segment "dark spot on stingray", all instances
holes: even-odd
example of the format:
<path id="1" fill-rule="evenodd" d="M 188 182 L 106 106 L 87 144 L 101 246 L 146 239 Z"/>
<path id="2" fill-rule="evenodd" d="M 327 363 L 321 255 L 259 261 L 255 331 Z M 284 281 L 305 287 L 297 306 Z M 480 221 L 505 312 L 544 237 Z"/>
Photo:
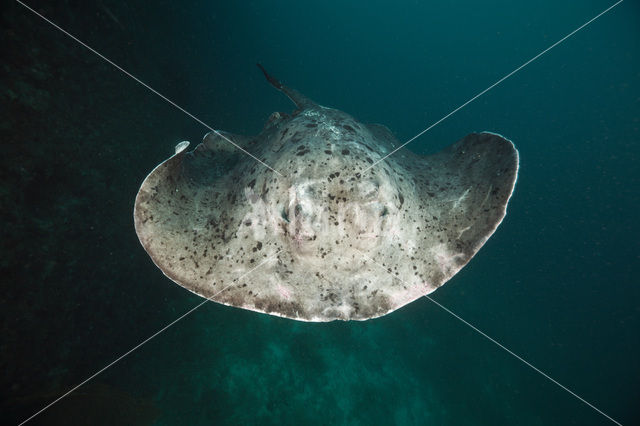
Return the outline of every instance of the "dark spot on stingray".
<path id="1" fill-rule="evenodd" d="M 256 180 L 254 179 L 252 180 L 248 183 L 248 187 L 251 188 L 253 188 L 256 182 Z"/>
<path id="2" fill-rule="evenodd" d="M 313 123 L 309 123 L 305 125 L 308 128 L 313 128 L 317 127 L 317 124 Z"/>
<path id="3" fill-rule="evenodd" d="M 373 160 L 371 158 L 367 157 L 365 157 L 365 159 L 368 163 L 372 164 L 373 162 Z"/>
<path id="4" fill-rule="evenodd" d="M 355 132 L 355 129 L 354 128 L 350 126 L 345 124 L 345 125 L 341 126 L 345 129 L 350 132 Z"/>
<path id="5" fill-rule="evenodd" d="M 332 153 L 332 151 L 328 150 L 323 151 L 327 154 L 331 155 Z"/>
<path id="6" fill-rule="evenodd" d="M 347 149 L 344 149 L 340 152 L 344 155 L 347 155 L 351 152 Z"/>
<path id="7" fill-rule="evenodd" d="M 401 206 L 404 202 L 404 198 L 402 193 L 399 193 L 398 195 Z"/>

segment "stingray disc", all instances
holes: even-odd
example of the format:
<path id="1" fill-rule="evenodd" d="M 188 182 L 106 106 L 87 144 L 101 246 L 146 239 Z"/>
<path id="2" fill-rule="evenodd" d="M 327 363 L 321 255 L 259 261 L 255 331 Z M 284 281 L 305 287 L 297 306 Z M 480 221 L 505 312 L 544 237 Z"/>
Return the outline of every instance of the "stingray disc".
<path id="1" fill-rule="evenodd" d="M 304 321 L 363 320 L 384 315 L 438 288 L 465 266 L 501 223 L 517 177 L 518 154 L 512 142 L 495 133 L 472 133 L 437 154 L 422 157 L 403 148 L 370 169 L 367 168 L 400 145 L 385 126 L 360 123 L 345 112 L 320 106 L 266 74 L 272 84 L 289 96 L 298 107 L 292 115 L 274 113 L 258 136 L 251 137 L 223 134 L 284 175 L 279 176 L 213 132 L 206 135 L 202 143 L 189 153 L 186 141 L 178 145 L 174 155 L 156 167 L 145 179 L 136 197 L 134 214 L 136 233 L 148 254 L 167 277 L 194 293 L 223 304 Z"/>

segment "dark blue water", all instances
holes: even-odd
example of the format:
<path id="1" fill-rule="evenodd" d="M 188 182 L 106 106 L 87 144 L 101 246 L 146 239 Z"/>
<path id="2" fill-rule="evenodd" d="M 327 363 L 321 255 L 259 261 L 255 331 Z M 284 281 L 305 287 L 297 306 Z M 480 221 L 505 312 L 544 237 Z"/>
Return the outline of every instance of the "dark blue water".
<path id="1" fill-rule="evenodd" d="M 638 214 L 640 207 L 640 6 L 627 0 L 407 146 L 417 153 L 435 152 L 473 131 L 489 130 L 505 135 L 518 146 L 521 164 L 519 179 L 504 222 L 476 257 L 432 297 L 622 424 L 640 424 L 640 256 Z M 3 421 L 19 423 L 199 303 L 200 299 L 166 279 L 139 245 L 133 227 L 132 204 L 141 180 L 183 140 L 199 141 L 206 129 L 15 2 L 2 10 L 1 132 L 3 152 L 0 157 L 2 316 L 0 407 Z M 322 104 L 344 110 L 360 120 L 385 124 L 404 142 L 607 8 L 613 1 L 556 2 L 461 1 L 447 2 L 259 2 L 121 2 L 105 0 L 88 5 L 71 1 L 30 3 L 40 12 L 213 127 L 239 133 L 256 134 L 272 111 L 292 111 L 293 105 L 265 82 L 255 63 L 259 60 L 277 77 Z M 208 303 L 34 418 L 31 424 L 302 424 L 593 425 L 614 423 L 424 298 L 382 318 L 365 322 L 306 324 Z"/>

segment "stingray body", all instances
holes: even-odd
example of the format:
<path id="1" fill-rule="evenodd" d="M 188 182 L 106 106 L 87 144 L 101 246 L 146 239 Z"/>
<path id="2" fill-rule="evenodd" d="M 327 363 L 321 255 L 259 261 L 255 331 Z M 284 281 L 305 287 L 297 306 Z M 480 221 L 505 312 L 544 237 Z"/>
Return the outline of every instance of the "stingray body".
<path id="1" fill-rule="evenodd" d="M 363 320 L 384 315 L 438 288 L 460 270 L 484 244 L 502 220 L 517 177 L 518 153 L 511 142 L 494 133 L 473 133 L 435 155 L 421 156 L 404 149 L 375 164 L 400 145 L 388 129 L 381 125 L 361 123 L 344 112 L 319 105 L 265 73 L 270 83 L 290 97 L 298 108 L 290 115 L 274 112 L 259 135 L 251 137 L 211 131 L 192 152 L 187 152 L 188 142 L 177 145 L 175 154 L 155 168 L 145 179 L 136 198 L 134 216 L 138 238 L 157 266 L 172 280 L 196 294 L 227 305 L 304 321 Z M 226 137 L 282 174 L 275 173 L 229 143 Z"/>

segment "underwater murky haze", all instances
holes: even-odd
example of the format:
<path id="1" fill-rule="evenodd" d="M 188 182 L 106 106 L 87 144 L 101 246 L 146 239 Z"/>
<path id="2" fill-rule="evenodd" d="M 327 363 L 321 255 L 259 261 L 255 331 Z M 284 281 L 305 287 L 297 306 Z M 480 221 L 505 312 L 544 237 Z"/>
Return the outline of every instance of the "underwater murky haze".
<path id="1" fill-rule="evenodd" d="M 471 263 L 431 296 L 624 425 L 639 423 L 640 380 L 638 211 L 640 118 L 640 9 L 627 0 L 407 146 L 417 153 L 435 152 L 473 131 L 492 130 L 513 140 L 520 153 L 521 173 L 504 222 Z M 202 301 L 163 276 L 140 246 L 133 228 L 132 203 L 142 179 L 184 139 L 197 143 L 208 130 L 16 3 L 2 9 L 1 136 L 2 288 L 1 410 L 3 423 L 23 420 Z M 272 111 L 292 112 L 294 105 L 266 83 L 255 63 L 260 61 L 278 78 L 323 105 L 339 108 L 362 121 L 385 124 L 404 142 L 614 3 L 605 1 L 565 2 L 408 2 L 392 6 L 383 2 L 254 2 L 128 3 L 105 0 L 90 5 L 79 2 L 28 2 L 34 8 L 216 129 L 257 134 Z M 367 322 L 302 323 L 208 303 L 34 419 L 31 424 L 577 424 L 607 424 L 607 419 L 423 298 L 387 316 Z"/>

